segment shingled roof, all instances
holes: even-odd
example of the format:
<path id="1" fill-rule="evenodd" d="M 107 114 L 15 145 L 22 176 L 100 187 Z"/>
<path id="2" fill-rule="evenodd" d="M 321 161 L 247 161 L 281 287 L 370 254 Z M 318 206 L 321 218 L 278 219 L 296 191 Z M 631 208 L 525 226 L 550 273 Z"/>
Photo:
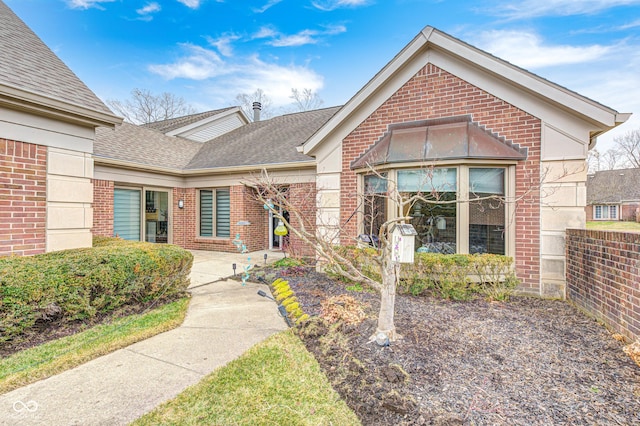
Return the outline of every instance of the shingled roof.
<path id="1" fill-rule="evenodd" d="M 0 0 L 0 51 L 3 59 L 0 63 L 0 86 L 19 89 L 31 93 L 36 94 L 41 97 L 63 102 L 102 113 L 114 115 L 109 109 L 43 42 L 11 9 Z"/>
<path id="2" fill-rule="evenodd" d="M 312 161 L 313 158 L 298 152 L 296 148 L 302 144 L 333 116 L 341 107 L 328 108 L 284 115 L 261 121 L 248 124 L 207 142 L 188 165 L 186 169 L 206 169 L 239 166 L 263 165 Z"/>
<path id="3" fill-rule="evenodd" d="M 185 167 L 202 147 L 201 143 L 178 137 L 167 136 L 159 131 L 131 124 L 125 122 L 114 130 L 105 128 L 97 128 L 94 146 L 94 154 L 98 162 L 100 158 L 114 160 L 142 165 L 159 167 L 174 170 L 180 170 Z"/>
<path id="4" fill-rule="evenodd" d="M 632 168 L 630 169 L 624 169 L 600 171 L 588 176 L 587 183 L 587 204 L 591 205 L 596 204 L 617 204 L 623 201 L 635 201 L 640 200 L 640 168 Z"/>
<path id="5" fill-rule="evenodd" d="M 185 126 L 195 123 L 199 121 L 235 108 L 237 107 L 228 107 L 226 108 L 218 109 L 175 118 L 145 124 L 142 126 L 152 129 L 157 130 L 163 133 L 167 133 Z"/>
<path id="6" fill-rule="evenodd" d="M 125 122 L 114 130 L 103 128 L 96 129 L 96 139 L 94 145 L 95 160 L 112 160 L 140 165 L 163 168 L 174 171 L 224 168 L 238 166 L 254 166 L 312 161 L 312 158 L 298 152 L 297 148 L 338 111 L 340 107 L 329 108 L 285 115 L 266 120 L 248 124 L 205 143 L 195 142 L 182 137 L 168 136 L 157 130 L 131 124 Z"/>

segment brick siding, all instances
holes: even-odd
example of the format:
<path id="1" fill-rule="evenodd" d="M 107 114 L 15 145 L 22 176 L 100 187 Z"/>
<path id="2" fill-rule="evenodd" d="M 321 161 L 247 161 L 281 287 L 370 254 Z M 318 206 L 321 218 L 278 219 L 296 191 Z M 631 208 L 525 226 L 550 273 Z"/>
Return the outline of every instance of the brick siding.
<path id="1" fill-rule="evenodd" d="M 522 291 L 539 294 L 540 284 L 540 195 L 538 190 L 540 179 L 541 124 L 540 120 L 443 70 L 429 63 L 413 77 L 342 141 L 341 217 L 344 222 L 357 208 L 356 175 L 350 168 L 350 163 L 358 157 L 387 131 L 390 124 L 471 114 L 474 122 L 501 136 L 528 149 L 528 160 L 519 162 L 516 168 L 516 196 L 523 198 L 516 206 L 515 230 L 516 234 L 516 254 L 515 259 L 517 273 L 522 282 Z M 357 236 L 356 221 L 352 220 L 344 226 L 344 234 L 351 237 Z"/>
<path id="2" fill-rule="evenodd" d="M 567 298 L 581 308 L 606 324 L 609 328 L 634 340 L 640 338 L 640 233 L 629 233 L 609 231 L 585 230 L 569 229 L 567 233 L 566 244 L 567 269 L 566 273 L 567 285 Z"/>
<path id="3" fill-rule="evenodd" d="M 239 251 L 233 242 L 237 234 L 250 251 L 262 250 L 268 247 L 268 214 L 261 204 L 257 202 L 252 189 L 242 185 L 235 185 L 230 187 L 230 202 L 231 206 L 230 227 L 230 238 L 219 238 L 199 237 L 197 228 L 198 220 L 197 201 L 198 191 L 194 188 L 174 188 L 174 215 L 173 242 L 188 249 L 230 252 Z M 184 199 L 184 209 L 178 209 L 177 204 L 179 199 Z M 251 225 L 237 225 L 242 221 L 248 221 Z"/>
<path id="4" fill-rule="evenodd" d="M 46 251 L 46 198 L 47 148 L 44 146 L 16 141 L 0 139 L 0 256 L 15 255 L 29 255 L 42 253 Z"/>
<path id="5" fill-rule="evenodd" d="M 315 183 L 298 183 L 289 185 L 289 201 L 292 205 L 299 209 L 304 222 L 302 224 L 306 230 L 312 233 L 316 230 L 316 187 Z M 287 249 L 292 256 L 305 257 L 315 257 L 315 252 L 313 248 L 294 235 L 289 235 L 289 246 Z M 290 220 L 291 225 L 299 229 L 301 225 L 295 216 L 291 215 Z"/>
<path id="6" fill-rule="evenodd" d="M 114 181 L 98 180 L 92 180 L 93 188 L 93 222 L 92 235 L 113 237 L 114 231 Z"/>

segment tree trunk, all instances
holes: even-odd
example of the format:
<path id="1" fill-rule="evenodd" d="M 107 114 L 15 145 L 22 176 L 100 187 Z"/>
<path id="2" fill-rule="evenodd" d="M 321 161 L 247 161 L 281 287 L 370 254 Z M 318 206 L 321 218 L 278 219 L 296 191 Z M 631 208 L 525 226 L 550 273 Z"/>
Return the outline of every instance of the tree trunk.
<path id="1" fill-rule="evenodd" d="M 380 291 L 380 306 L 377 329 L 375 334 L 371 339 L 375 339 L 376 335 L 380 333 L 386 334 L 390 341 L 394 341 L 402 337 L 396 333 L 394 319 L 396 290 L 398 279 L 400 265 L 392 262 L 390 256 L 384 256 L 387 258 L 383 260 L 382 275 L 382 287 Z"/>

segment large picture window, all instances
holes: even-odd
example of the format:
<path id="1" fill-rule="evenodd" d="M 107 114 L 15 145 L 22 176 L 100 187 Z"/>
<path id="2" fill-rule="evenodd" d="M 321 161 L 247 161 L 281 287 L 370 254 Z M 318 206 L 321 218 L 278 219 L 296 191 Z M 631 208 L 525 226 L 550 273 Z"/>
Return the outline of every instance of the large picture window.
<path id="1" fill-rule="evenodd" d="M 457 247 L 457 220 L 458 212 L 456 200 L 457 196 L 457 170 L 453 168 L 430 168 L 415 170 L 398 170 L 397 175 L 397 188 L 404 202 L 417 195 L 424 199 L 413 202 L 404 206 L 403 215 L 412 217 L 411 223 L 418 233 L 416 249 L 422 252 L 456 253 Z"/>
<path id="2" fill-rule="evenodd" d="M 509 206 L 506 201 L 508 194 L 508 167 L 500 167 L 459 165 L 443 167 L 428 167 L 420 169 L 405 169 L 389 170 L 386 174 L 389 181 L 395 181 L 398 193 L 405 204 L 395 213 L 399 216 L 412 217 L 410 221 L 418 233 L 415 246 L 417 252 L 425 252 L 451 254 L 456 253 L 479 253 L 508 254 L 508 222 Z M 382 217 L 386 220 L 387 197 L 382 197 L 387 191 L 387 181 L 384 182 L 384 191 L 374 189 L 382 186 L 377 183 L 378 177 L 364 176 L 365 201 L 371 199 L 369 203 L 365 203 L 363 223 L 367 232 L 375 218 Z"/>
<path id="3" fill-rule="evenodd" d="M 199 192 L 199 236 L 204 237 L 213 237 L 228 238 L 230 235 L 230 193 L 228 188 L 218 188 L 214 189 L 201 189 Z"/>

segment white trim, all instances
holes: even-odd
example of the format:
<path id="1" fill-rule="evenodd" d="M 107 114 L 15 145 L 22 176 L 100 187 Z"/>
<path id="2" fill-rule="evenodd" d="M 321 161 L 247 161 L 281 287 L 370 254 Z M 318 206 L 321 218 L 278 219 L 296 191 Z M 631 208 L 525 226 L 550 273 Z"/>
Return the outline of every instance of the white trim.
<path id="1" fill-rule="evenodd" d="M 203 126 L 210 123 L 221 119 L 234 114 L 240 113 L 240 117 L 247 125 L 250 121 L 244 112 L 238 107 L 231 108 L 232 109 L 219 113 L 189 124 L 170 131 L 165 133 L 165 135 L 170 136 L 176 136 L 185 133 Z"/>

